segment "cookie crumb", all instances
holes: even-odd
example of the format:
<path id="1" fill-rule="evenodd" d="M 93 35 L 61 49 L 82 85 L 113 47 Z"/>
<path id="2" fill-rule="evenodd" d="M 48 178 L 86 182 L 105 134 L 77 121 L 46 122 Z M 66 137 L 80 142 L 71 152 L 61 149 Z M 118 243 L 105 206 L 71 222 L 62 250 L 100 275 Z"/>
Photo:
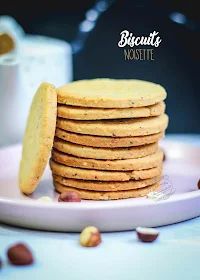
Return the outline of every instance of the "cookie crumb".
<path id="1" fill-rule="evenodd" d="M 52 202 L 52 198 L 48 196 L 45 196 L 41 197 L 37 199 L 38 201 L 47 202 Z"/>

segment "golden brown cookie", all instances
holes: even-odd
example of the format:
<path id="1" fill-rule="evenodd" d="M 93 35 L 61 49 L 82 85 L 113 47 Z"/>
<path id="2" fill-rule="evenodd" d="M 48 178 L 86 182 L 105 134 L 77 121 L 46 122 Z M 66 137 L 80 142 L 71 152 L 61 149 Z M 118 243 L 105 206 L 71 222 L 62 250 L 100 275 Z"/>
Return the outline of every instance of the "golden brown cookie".
<path id="1" fill-rule="evenodd" d="M 108 137 L 89 135 L 80 134 L 74 133 L 60 129 L 61 128 L 56 128 L 56 133 L 55 135 L 59 138 L 63 140 L 81 145 L 86 146 L 98 147 L 107 148 L 111 148 L 130 147 L 137 146 L 154 143 L 158 141 L 164 136 L 164 132 L 162 132 L 155 134 L 143 136 L 127 137 Z"/>
<path id="2" fill-rule="evenodd" d="M 134 171 L 106 171 L 98 170 L 86 169 L 71 167 L 66 166 L 55 162 L 51 159 L 50 162 L 50 166 L 53 174 L 68 178 L 77 179 L 91 180 L 104 181 L 128 181 L 132 179 L 136 180 L 147 179 L 155 177 L 160 176 L 162 171 L 162 166 L 160 166 L 144 170 Z"/>
<path id="3" fill-rule="evenodd" d="M 59 183 L 54 181 L 55 190 L 61 193 L 67 191 L 77 191 L 82 199 L 91 200 L 112 200 L 121 199 L 134 198 L 141 197 L 145 196 L 151 192 L 158 190 L 160 186 L 160 184 L 158 183 L 142 188 L 137 189 L 120 191 L 114 192 L 108 192 L 92 191 L 79 189 L 66 186 L 62 185 Z"/>
<path id="4" fill-rule="evenodd" d="M 19 177 L 19 186 L 21 191 L 26 194 L 30 194 L 34 191 L 37 186 L 45 168 L 48 161 L 49 156 L 51 149 L 53 145 L 53 140 L 55 132 L 56 121 L 57 111 L 57 96 L 56 91 L 53 85 L 46 83 L 42 83 L 38 89 L 33 99 L 32 104 L 30 110 L 23 142 L 23 147 L 22 156 L 20 164 Z"/>
<path id="5" fill-rule="evenodd" d="M 96 79 L 92 80 L 84 80 L 72 82 L 67 84 L 63 86 L 58 89 L 58 103 L 77 106 L 90 107 L 115 108 L 119 108 L 140 107 L 152 105 L 162 101 L 166 98 L 166 92 L 164 88 L 160 85 L 151 82 L 139 80 L 125 80 L 103 79 Z"/>
<path id="6" fill-rule="evenodd" d="M 64 153 L 65 153 L 79 157 L 85 158 L 104 159 L 112 159 L 110 160 L 119 159 L 126 159 L 143 157 L 152 154 L 156 152 L 158 148 L 158 143 L 154 143 L 142 146 L 123 148 L 111 148 L 113 149 L 105 148 L 100 148 L 85 146 L 80 145 L 68 142 L 58 139 L 54 139 L 54 145 L 53 143 L 54 148 Z"/>
<path id="7" fill-rule="evenodd" d="M 53 180 L 65 186 L 73 187 L 74 188 L 90 190 L 97 191 L 118 191 L 136 189 L 143 188 L 154 184 L 160 181 L 161 177 L 156 177 L 148 179 L 142 180 L 132 180 L 123 182 L 117 181 L 112 182 L 102 181 L 93 181 L 76 179 L 72 179 L 66 178 L 61 176 L 53 175 Z"/>
<path id="8" fill-rule="evenodd" d="M 135 159 L 113 160 L 99 160 L 95 159 L 83 158 L 78 157 L 67 154 L 65 154 L 54 149 L 52 152 L 52 159 L 56 162 L 69 166 L 74 167 L 90 169 L 105 170 L 117 170 L 121 171 L 136 170 L 140 170 L 152 168 L 161 165 L 163 160 L 163 152 L 160 148 L 153 154 L 143 157 Z"/>
<path id="9" fill-rule="evenodd" d="M 134 118 L 157 116 L 163 114 L 165 110 L 165 104 L 164 102 L 160 102 L 158 103 L 150 106 L 134 108 L 110 108 L 112 109 L 106 108 L 108 109 L 100 108 L 90 108 L 73 106 L 67 105 L 63 105 L 59 104 L 58 107 L 58 117 L 69 119 L 80 120 L 92 120 L 113 119 Z"/>
<path id="10" fill-rule="evenodd" d="M 156 117 L 145 118 L 131 119 L 112 120 L 90 121 L 85 121 L 71 120 L 60 118 L 57 119 L 57 127 L 65 130 L 77 133 L 84 134 L 104 136 L 120 137 L 135 136 L 141 136 L 153 134 L 162 132 L 167 128 L 168 122 L 168 115 L 164 114 Z"/>

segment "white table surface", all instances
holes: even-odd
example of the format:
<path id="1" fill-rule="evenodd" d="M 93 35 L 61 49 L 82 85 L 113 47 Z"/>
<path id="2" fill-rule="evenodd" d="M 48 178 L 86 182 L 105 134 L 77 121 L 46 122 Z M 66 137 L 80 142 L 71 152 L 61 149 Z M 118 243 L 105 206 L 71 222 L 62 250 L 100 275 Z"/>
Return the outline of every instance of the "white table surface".
<path id="1" fill-rule="evenodd" d="M 137 241 L 135 231 L 112 233 L 102 233 L 103 242 L 98 248 L 83 248 L 78 244 L 79 234 L 75 233 L 60 233 L 29 230 L 0 224 L 0 256 L 4 263 L 2 269 L 0 269 L 0 279 L 4 280 L 52 280 L 56 279 L 79 280 L 141 280 L 146 279 L 151 280 L 193 280 L 200 279 L 200 217 L 192 220 L 177 224 L 159 228 L 160 236 L 156 242 L 151 244 L 145 244 Z M 12 266 L 6 262 L 6 249 L 12 244 L 20 241 L 25 242 L 31 247 L 35 257 L 35 265 L 24 267 L 16 267 Z M 200 146 L 200 135 L 171 135 L 167 138 Z"/>

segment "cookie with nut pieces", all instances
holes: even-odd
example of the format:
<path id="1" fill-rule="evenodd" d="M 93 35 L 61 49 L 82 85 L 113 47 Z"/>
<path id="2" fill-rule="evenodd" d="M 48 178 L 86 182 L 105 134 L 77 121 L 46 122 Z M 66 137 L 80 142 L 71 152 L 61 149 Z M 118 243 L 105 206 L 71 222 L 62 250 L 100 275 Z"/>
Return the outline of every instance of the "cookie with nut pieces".
<path id="1" fill-rule="evenodd" d="M 149 135 L 158 133 L 162 132 L 167 128 L 168 122 L 168 117 L 165 113 L 161 115 L 156 117 L 139 118 L 133 119 L 124 119 L 108 120 L 88 121 L 72 120 L 60 118 L 57 119 L 57 127 L 61 129 L 75 133 L 92 135 L 103 136 L 119 137 L 142 136 Z"/>
<path id="2" fill-rule="evenodd" d="M 146 81 L 139 80 L 123 79 L 115 79 L 99 78 L 101 79 L 82 80 L 69 83 L 59 88 L 58 89 L 58 103 L 70 105 L 86 107 L 115 108 L 143 107 L 155 104 L 162 101 L 166 98 L 166 91 L 161 85 Z"/>
<path id="3" fill-rule="evenodd" d="M 61 129 L 57 127 L 55 133 L 56 137 L 65 141 L 85 146 L 96 147 L 109 148 L 113 148 L 130 147 L 139 146 L 154 143 L 159 141 L 164 136 L 164 132 L 162 131 L 158 133 L 143 136 L 123 137 L 118 137 L 100 136 L 81 134 L 71 132 Z"/>
<path id="4" fill-rule="evenodd" d="M 55 132 L 57 112 L 57 94 L 54 86 L 50 84 L 46 83 L 42 83 L 38 89 L 33 99 L 28 118 L 24 137 L 23 142 L 22 157 L 21 157 L 19 173 L 19 186 L 21 191 L 26 194 L 31 194 L 36 188 L 47 164 L 50 153 L 53 145 L 53 141 Z"/>
<path id="5" fill-rule="evenodd" d="M 145 196 L 149 193 L 159 189 L 160 185 L 160 183 L 156 183 L 150 186 L 149 186 L 142 188 L 130 190 L 118 191 L 113 191 L 115 192 L 110 191 L 104 192 L 87 190 L 79 189 L 66 186 L 54 181 L 55 190 L 61 193 L 67 191 L 74 191 L 78 192 L 81 198 L 81 199 L 92 200 L 113 200 L 120 199 L 133 198 Z"/>
<path id="6" fill-rule="evenodd" d="M 53 174 L 53 180 L 65 186 L 86 190 L 101 191 L 119 191 L 135 189 L 143 188 L 154 184 L 159 182 L 161 178 L 162 177 L 158 176 L 152 178 L 140 180 L 119 181 L 97 181 L 76 179 L 72 179 Z"/>
<path id="7" fill-rule="evenodd" d="M 103 159 L 83 158 L 60 152 L 54 149 L 53 148 L 52 155 L 52 159 L 56 162 L 69 166 L 74 167 L 90 169 L 103 170 L 117 170 L 121 171 L 136 170 L 142 170 L 150 168 L 156 167 L 162 164 L 163 158 L 163 152 L 160 148 L 154 153 L 146 156 L 137 158 L 129 159 L 109 160 Z"/>
<path id="8" fill-rule="evenodd" d="M 53 174 L 68 178 L 75 179 L 91 180 L 100 181 L 128 181 L 132 179 L 137 180 L 153 178 L 153 177 L 160 176 L 162 171 L 162 165 L 156 167 L 143 170 L 125 171 L 114 171 L 100 170 L 88 169 L 71 167 L 67 166 L 57 163 L 51 159 L 50 162 L 50 166 Z"/>
<path id="9" fill-rule="evenodd" d="M 134 108 L 97 108 L 72 106 L 60 104 L 58 104 L 58 117 L 69 119 L 82 120 L 92 120 L 113 119 L 135 118 L 147 117 L 158 116 L 164 113 L 165 109 L 165 104 L 164 102 L 160 102 L 158 103 L 150 106 Z"/>
<path id="10" fill-rule="evenodd" d="M 77 157 L 84 158 L 102 159 L 103 160 L 109 159 L 111 160 L 137 158 L 144 157 L 150 155 L 154 153 L 158 150 L 158 143 L 153 143 L 151 144 L 134 147 L 114 148 L 116 149 L 104 148 L 100 148 L 85 146 L 80 145 L 68 142 L 58 139 L 54 139 L 54 145 L 53 143 L 54 148 L 61 152 L 69 154 Z"/>

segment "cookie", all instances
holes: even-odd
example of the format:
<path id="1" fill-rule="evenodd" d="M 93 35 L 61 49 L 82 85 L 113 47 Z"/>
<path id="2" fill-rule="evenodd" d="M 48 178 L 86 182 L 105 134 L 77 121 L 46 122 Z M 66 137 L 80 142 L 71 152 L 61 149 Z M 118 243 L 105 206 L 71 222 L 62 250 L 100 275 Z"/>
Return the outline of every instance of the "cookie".
<path id="1" fill-rule="evenodd" d="M 81 189 L 91 190 L 96 191 L 118 191 L 136 189 L 147 187 L 160 181 L 161 177 L 155 177 L 150 179 L 140 180 L 133 180 L 122 182 L 118 181 L 112 182 L 101 181 L 97 181 L 81 180 L 71 179 L 55 175 L 53 175 L 53 180 L 65 186 Z"/>
<path id="2" fill-rule="evenodd" d="M 67 191 L 74 191 L 78 192 L 81 198 L 81 199 L 92 200 L 114 200 L 121 199 L 134 198 L 141 197 L 145 196 L 151 192 L 158 190 L 160 186 L 160 184 L 158 183 L 142 188 L 137 189 L 120 191 L 115 192 L 117 191 L 111 192 L 113 191 L 108 192 L 92 191 L 79 189 L 66 186 L 54 181 L 55 190 L 61 193 Z"/>
<path id="3" fill-rule="evenodd" d="M 145 118 L 131 119 L 112 120 L 90 121 L 85 121 L 71 120 L 60 118 L 57 119 L 57 127 L 67 131 L 83 134 L 95 135 L 104 136 L 121 137 L 134 136 L 141 136 L 153 134 L 162 132 L 167 128 L 168 122 L 168 115 L 164 114 L 156 117 Z"/>
<path id="4" fill-rule="evenodd" d="M 145 107 L 131 108 L 114 108 L 110 109 L 98 108 L 90 108 L 73 106 L 63 105 L 58 105 L 58 111 L 57 113 L 59 117 L 63 118 L 79 120 L 91 120 L 112 119 L 133 118 L 147 117 L 156 116 L 163 114 L 165 110 L 165 106 L 164 102 L 161 102 L 154 105 L 149 106 Z"/>
<path id="5" fill-rule="evenodd" d="M 154 143 L 160 140 L 164 136 L 164 132 L 160 132 L 160 133 L 143 136 L 123 137 L 108 137 L 88 135 L 74 133 L 60 129 L 61 128 L 56 128 L 56 130 L 55 135 L 59 138 L 63 140 L 81 145 L 86 146 L 109 148 L 130 147 Z"/>
<path id="6" fill-rule="evenodd" d="M 52 150 L 52 159 L 56 162 L 69 166 L 74 167 L 90 169 L 105 170 L 118 170 L 122 171 L 135 170 L 140 170 L 152 168 L 161 165 L 163 160 L 163 151 L 160 149 L 155 152 L 155 153 L 148 156 L 143 157 L 135 159 L 113 160 L 100 160 L 84 158 L 77 157 L 62 153 L 56 150 Z"/>
<path id="7" fill-rule="evenodd" d="M 160 166 L 144 170 L 134 171 L 104 171 L 100 170 L 84 169 L 80 168 L 70 167 L 57 163 L 51 159 L 50 162 L 50 166 L 53 174 L 68 178 L 75 179 L 93 180 L 102 181 L 128 181 L 132 179 L 138 180 L 143 179 L 147 179 L 152 178 L 158 176 L 160 176 L 162 171 L 162 166 Z"/>
<path id="8" fill-rule="evenodd" d="M 166 92 L 164 88 L 160 85 L 151 82 L 139 80 L 125 80 L 103 79 L 95 79 L 91 80 L 85 80 L 77 81 L 70 83 L 58 88 L 58 103 L 77 106 L 90 107 L 113 108 L 121 108 L 138 107 L 142 107 L 152 105 L 162 101 L 166 98 Z"/>
<path id="9" fill-rule="evenodd" d="M 104 159 L 108 159 L 112 160 L 117 159 L 126 159 L 143 157 L 152 154 L 156 152 L 158 148 L 158 143 L 155 143 L 142 146 L 123 148 L 111 148 L 113 149 L 105 148 L 100 148 L 84 146 L 68 142 L 58 139 L 54 138 L 54 145 L 53 143 L 54 148 L 64 153 L 65 153 L 79 157 L 85 158 Z"/>
<path id="10" fill-rule="evenodd" d="M 20 164 L 19 175 L 19 186 L 21 191 L 26 194 L 30 194 L 34 191 L 37 186 L 46 166 L 49 156 L 51 150 L 53 145 L 53 140 L 55 131 L 57 111 L 57 96 L 56 91 L 53 85 L 46 83 L 42 83 L 38 89 L 33 99 L 32 104 L 30 110 L 23 142 L 23 147 L 22 156 Z"/>

